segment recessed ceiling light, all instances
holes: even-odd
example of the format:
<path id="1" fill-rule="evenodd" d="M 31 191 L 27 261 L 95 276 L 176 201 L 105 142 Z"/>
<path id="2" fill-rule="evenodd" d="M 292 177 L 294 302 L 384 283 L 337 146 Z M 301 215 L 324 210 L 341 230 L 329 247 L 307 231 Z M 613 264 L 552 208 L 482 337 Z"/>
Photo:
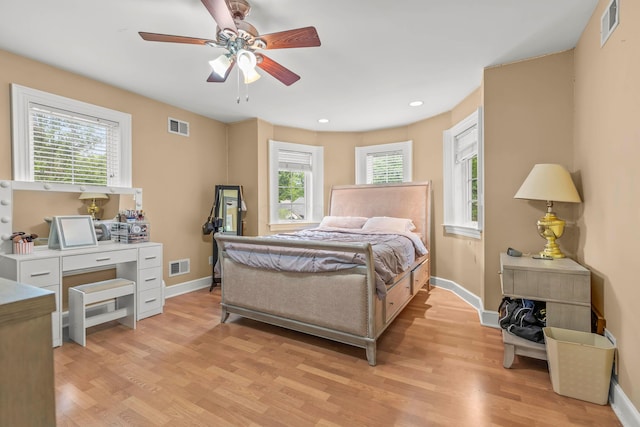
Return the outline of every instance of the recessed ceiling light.
<path id="1" fill-rule="evenodd" d="M 423 105 L 423 101 L 413 101 L 409 103 L 409 106 L 414 107 L 422 106 Z"/>
<path id="2" fill-rule="evenodd" d="M 329 122 L 329 119 L 323 118 L 324 119 L 319 119 L 318 122 L 322 124 L 325 124 Z"/>

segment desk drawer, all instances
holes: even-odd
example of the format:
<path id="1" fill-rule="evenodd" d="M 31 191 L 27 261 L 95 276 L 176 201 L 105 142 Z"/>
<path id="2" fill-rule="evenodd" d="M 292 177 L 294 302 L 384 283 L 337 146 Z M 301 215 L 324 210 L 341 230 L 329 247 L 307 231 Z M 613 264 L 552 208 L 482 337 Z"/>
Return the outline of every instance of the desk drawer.
<path id="1" fill-rule="evenodd" d="M 139 269 L 144 269 L 152 267 L 162 267 L 162 245 L 156 246 L 139 248 Z"/>
<path id="2" fill-rule="evenodd" d="M 60 275 L 59 258 L 48 258 L 46 259 L 39 259 L 20 262 L 20 276 L 18 281 L 27 284 L 39 287 L 42 287 L 52 285 L 58 285 L 60 282 Z"/>
<path id="3" fill-rule="evenodd" d="M 133 248 L 131 249 L 112 251 L 106 251 L 98 253 L 83 254 L 79 255 L 63 256 L 62 261 L 63 271 L 68 271 L 92 268 L 98 268 L 104 266 L 109 266 L 120 263 L 137 261 L 137 249 Z"/>
<path id="4" fill-rule="evenodd" d="M 137 296 L 138 300 L 138 317 L 144 313 L 150 311 L 156 311 L 161 308 L 162 304 L 162 288 L 157 288 L 155 289 L 151 289 L 139 292 Z"/>
<path id="5" fill-rule="evenodd" d="M 140 270 L 139 275 L 140 279 L 138 285 L 138 290 L 141 291 L 158 288 L 162 285 L 162 267 L 156 267 Z"/>

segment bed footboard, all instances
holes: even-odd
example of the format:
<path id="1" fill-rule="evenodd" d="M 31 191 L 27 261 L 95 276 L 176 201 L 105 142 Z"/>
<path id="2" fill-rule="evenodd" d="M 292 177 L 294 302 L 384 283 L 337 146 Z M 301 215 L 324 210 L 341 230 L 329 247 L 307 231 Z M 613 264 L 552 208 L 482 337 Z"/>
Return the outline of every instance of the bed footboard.
<path id="1" fill-rule="evenodd" d="M 381 319 L 380 304 L 377 300 L 372 250 L 370 244 L 352 244 L 319 242 L 314 243 L 222 235 L 215 235 L 219 248 L 222 278 L 221 289 L 222 322 L 226 321 L 229 313 L 235 313 L 245 317 L 356 346 L 366 349 L 368 364 L 376 365 L 376 339 L 378 335 L 376 317 Z M 275 271 L 252 267 L 234 261 L 226 254 L 224 242 L 239 242 L 246 244 L 293 247 L 300 246 L 315 249 L 363 253 L 367 262 L 364 266 L 339 271 L 310 273 Z"/>

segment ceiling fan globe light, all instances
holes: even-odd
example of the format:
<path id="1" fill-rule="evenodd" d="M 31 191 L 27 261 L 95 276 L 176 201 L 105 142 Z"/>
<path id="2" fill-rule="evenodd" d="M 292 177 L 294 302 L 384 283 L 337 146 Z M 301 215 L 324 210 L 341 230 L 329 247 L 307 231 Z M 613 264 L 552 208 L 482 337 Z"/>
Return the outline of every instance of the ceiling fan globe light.
<path id="1" fill-rule="evenodd" d="M 237 59 L 238 65 L 241 70 L 246 73 L 248 69 L 253 69 L 256 65 L 257 61 L 255 56 L 252 52 L 242 49 L 237 52 Z"/>
<path id="2" fill-rule="evenodd" d="M 258 80 L 261 76 L 255 69 L 251 68 L 246 72 L 243 71 L 244 77 L 244 82 L 245 84 L 249 84 L 254 82 Z"/>
<path id="3" fill-rule="evenodd" d="M 236 55 L 238 66 L 243 73 L 244 77 L 244 83 L 247 84 L 251 83 L 259 79 L 260 75 L 255 69 L 257 62 L 255 54 L 249 50 L 240 49 Z"/>
<path id="4" fill-rule="evenodd" d="M 227 71 L 231 65 L 231 61 L 229 59 L 226 55 L 221 55 L 214 60 L 208 62 L 215 73 L 221 77 L 225 76 Z"/>

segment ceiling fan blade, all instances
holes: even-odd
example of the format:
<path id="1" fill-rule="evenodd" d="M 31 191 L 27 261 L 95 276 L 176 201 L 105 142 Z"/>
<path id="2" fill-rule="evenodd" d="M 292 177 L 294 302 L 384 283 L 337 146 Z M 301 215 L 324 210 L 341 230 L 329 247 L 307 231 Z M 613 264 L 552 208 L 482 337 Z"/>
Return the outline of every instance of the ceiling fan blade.
<path id="1" fill-rule="evenodd" d="M 232 15 L 229 9 L 225 0 L 201 0 L 204 5 L 207 9 L 221 30 L 227 29 L 231 30 L 235 33 L 237 33 L 237 28 Z"/>
<path id="2" fill-rule="evenodd" d="M 259 58 L 257 65 L 259 67 L 286 85 L 289 86 L 299 80 L 300 76 L 294 73 L 288 69 L 278 63 L 267 57 L 261 54 L 256 54 L 256 57 Z"/>
<path id="3" fill-rule="evenodd" d="M 322 45 L 315 27 L 310 26 L 291 30 L 268 34 L 259 36 L 266 44 L 266 49 L 296 48 L 307 47 L 314 47 Z"/>
<path id="4" fill-rule="evenodd" d="M 232 60 L 231 63 L 223 77 L 220 76 L 216 73 L 212 71 L 212 72 L 208 78 L 207 77 L 207 82 L 216 82 L 220 83 L 225 82 L 234 66 L 236 60 Z"/>
<path id="5" fill-rule="evenodd" d="M 212 40 L 197 38 L 187 37 L 181 36 L 160 34 L 154 33 L 143 32 L 139 32 L 139 34 L 143 39 L 148 41 L 167 42 L 179 43 L 192 44 L 205 45 Z"/>

